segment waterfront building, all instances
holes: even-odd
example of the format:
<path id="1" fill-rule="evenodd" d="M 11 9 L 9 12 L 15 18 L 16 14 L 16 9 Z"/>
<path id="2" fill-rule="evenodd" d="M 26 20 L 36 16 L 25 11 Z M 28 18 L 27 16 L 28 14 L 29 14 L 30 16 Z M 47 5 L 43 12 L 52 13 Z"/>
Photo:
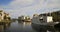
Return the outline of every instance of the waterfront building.
<path id="1" fill-rule="evenodd" d="M 10 17 L 11 16 L 7 13 L 5 13 L 4 18 L 6 20 L 11 20 Z"/>
<path id="2" fill-rule="evenodd" d="M 4 19 L 4 11 L 0 10 L 0 21 Z"/>
<path id="3" fill-rule="evenodd" d="M 7 13 L 6 13 L 2 10 L 0 10 L 0 21 L 4 20 L 7 19 L 5 20 L 10 19 L 10 15 Z"/>
<path id="4" fill-rule="evenodd" d="M 18 21 L 25 21 L 25 16 L 19 16 L 18 19 Z"/>
<path id="5" fill-rule="evenodd" d="M 18 21 L 31 21 L 30 17 L 28 16 L 20 16 L 19 18 L 18 16 Z"/>
<path id="6" fill-rule="evenodd" d="M 25 21 L 31 21 L 30 17 L 28 16 L 26 16 L 25 19 Z"/>

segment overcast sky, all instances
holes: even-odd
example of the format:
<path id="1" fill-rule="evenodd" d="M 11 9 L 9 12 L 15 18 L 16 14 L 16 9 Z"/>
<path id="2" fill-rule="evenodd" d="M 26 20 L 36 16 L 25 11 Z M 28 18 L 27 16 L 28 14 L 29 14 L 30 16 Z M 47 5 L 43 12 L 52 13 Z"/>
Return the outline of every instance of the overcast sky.
<path id="1" fill-rule="evenodd" d="M 32 15 L 37 13 L 37 14 L 50 12 L 52 11 L 56 11 L 60 10 L 60 0 L 0 0 L 0 9 L 6 11 L 4 12 L 10 13 L 11 17 L 16 18 L 21 15 L 30 15 L 28 16 L 32 17 Z"/>

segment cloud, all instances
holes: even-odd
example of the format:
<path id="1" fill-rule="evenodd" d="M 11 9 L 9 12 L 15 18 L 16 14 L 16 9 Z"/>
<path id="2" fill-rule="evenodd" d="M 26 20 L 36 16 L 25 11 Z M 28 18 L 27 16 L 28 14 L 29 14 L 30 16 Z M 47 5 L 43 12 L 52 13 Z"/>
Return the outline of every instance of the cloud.
<path id="1" fill-rule="evenodd" d="M 39 13 L 37 14 L 48 12 L 53 11 L 60 10 L 60 0 L 15 0 L 11 2 L 11 4 L 10 2 L 8 6 L 2 6 L 1 10 L 2 9 L 6 11 L 9 12 L 12 17 L 16 17 L 22 15 L 29 15 L 30 16 L 34 14 L 35 13 Z M 5 9 L 3 9 L 3 8 L 4 8 Z"/>

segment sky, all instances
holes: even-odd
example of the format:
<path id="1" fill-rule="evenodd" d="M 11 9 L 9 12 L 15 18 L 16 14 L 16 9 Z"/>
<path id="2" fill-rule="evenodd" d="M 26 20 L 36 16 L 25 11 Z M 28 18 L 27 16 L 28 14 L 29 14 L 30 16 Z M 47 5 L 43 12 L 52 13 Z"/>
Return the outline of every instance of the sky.
<path id="1" fill-rule="evenodd" d="M 51 12 L 60 10 L 60 0 L 0 0 L 0 10 L 4 10 L 5 12 L 9 13 L 12 18 L 17 18 L 18 16 L 25 15 L 25 16 L 29 15 L 31 18 L 33 14 L 38 14 Z"/>

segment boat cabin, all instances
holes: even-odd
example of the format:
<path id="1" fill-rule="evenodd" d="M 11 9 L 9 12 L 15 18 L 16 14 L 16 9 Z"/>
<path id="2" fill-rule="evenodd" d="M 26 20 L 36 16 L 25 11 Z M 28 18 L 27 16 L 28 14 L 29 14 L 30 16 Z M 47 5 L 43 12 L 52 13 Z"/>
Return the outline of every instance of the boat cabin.
<path id="1" fill-rule="evenodd" d="M 39 20 L 39 21 L 44 22 L 53 22 L 53 17 L 50 15 L 46 14 L 42 14 L 38 16 L 40 17 Z"/>
<path id="2" fill-rule="evenodd" d="M 51 16 L 44 16 L 40 18 L 40 21 L 47 22 L 53 22 L 53 17 Z"/>

